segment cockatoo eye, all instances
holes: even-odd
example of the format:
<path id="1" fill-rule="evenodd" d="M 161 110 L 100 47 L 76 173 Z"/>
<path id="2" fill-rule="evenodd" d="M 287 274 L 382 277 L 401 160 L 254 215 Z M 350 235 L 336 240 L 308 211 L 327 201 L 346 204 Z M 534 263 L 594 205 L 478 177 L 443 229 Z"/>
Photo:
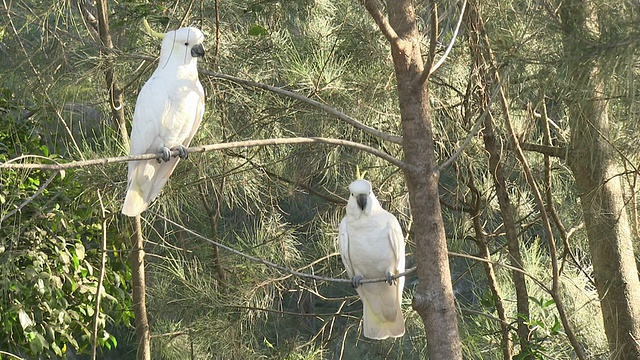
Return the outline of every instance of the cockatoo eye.
<path id="1" fill-rule="evenodd" d="M 183 45 L 188 46 L 190 44 L 187 42 Z"/>

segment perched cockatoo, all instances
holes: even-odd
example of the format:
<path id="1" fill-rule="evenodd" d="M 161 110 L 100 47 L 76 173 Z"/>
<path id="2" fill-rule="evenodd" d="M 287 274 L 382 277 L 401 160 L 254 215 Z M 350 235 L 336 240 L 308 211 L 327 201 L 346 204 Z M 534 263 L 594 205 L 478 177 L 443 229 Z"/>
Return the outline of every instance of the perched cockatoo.
<path id="1" fill-rule="evenodd" d="M 135 216 L 146 210 L 150 202 L 157 197 L 175 168 L 180 158 L 184 159 L 187 155 L 185 150 L 198 128 L 204 113 L 204 90 L 198 79 L 197 58 L 204 56 L 205 52 L 202 44 L 204 37 L 199 29 L 192 27 L 187 27 L 155 36 L 163 38 L 158 67 L 140 91 L 135 107 L 130 140 L 130 155 L 163 152 L 163 160 L 129 161 L 128 176 L 128 188 L 122 210 L 123 215 Z M 176 148 L 180 154 L 179 158 L 171 158 L 169 152 Z"/>
<path id="2" fill-rule="evenodd" d="M 405 271 L 405 245 L 402 230 L 396 217 L 382 208 L 374 194 L 370 182 L 359 179 L 349 185 L 350 195 L 346 208 L 346 215 L 341 222 L 339 230 L 339 247 L 342 260 L 357 292 L 363 304 L 363 320 L 364 336 L 373 339 L 383 339 L 403 336 L 405 329 L 401 305 L 404 282 L 404 276 L 392 281 L 392 276 Z M 388 282 L 360 283 L 363 279 L 372 279 L 386 277 Z"/>

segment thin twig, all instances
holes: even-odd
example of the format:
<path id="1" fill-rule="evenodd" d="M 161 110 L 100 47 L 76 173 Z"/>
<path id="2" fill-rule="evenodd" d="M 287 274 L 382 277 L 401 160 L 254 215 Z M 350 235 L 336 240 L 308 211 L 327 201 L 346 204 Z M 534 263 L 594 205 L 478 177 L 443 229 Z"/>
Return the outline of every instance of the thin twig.
<path id="1" fill-rule="evenodd" d="M 234 82 L 245 86 L 258 88 L 280 94 L 311 105 L 318 108 L 351 125 L 356 128 L 374 136 L 393 143 L 400 144 L 402 143 L 402 136 L 392 135 L 387 133 L 373 128 L 366 125 L 330 106 L 296 93 L 276 87 L 248 80 L 239 78 L 233 76 L 214 72 L 206 70 L 200 70 L 199 73 L 203 75 L 226 80 Z"/>
<path id="2" fill-rule="evenodd" d="M 215 245 L 232 253 L 277 269 L 296 276 L 329 282 L 342 283 L 351 283 L 351 279 L 325 277 L 299 272 L 271 262 L 249 255 L 225 245 L 210 239 L 173 221 L 162 215 L 156 212 L 149 211 L 160 219 L 200 239 Z M 542 282 L 522 269 L 515 268 L 509 265 L 496 262 L 482 258 L 476 256 L 448 251 L 449 256 L 459 257 L 482 262 L 490 262 L 501 267 L 522 273 L 528 277 L 544 291 L 550 294 L 550 290 Z M 400 277 L 412 274 L 416 271 L 416 267 L 412 267 L 403 272 L 393 276 L 392 279 L 396 279 Z M 388 281 L 386 277 L 381 277 L 370 279 L 363 279 L 360 283 L 371 283 Z"/>
<path id="3" fill-rule="evenodd" d="M 343 283 L 351 283 L 351 279 L 342 279 L 326 277 L 299 272 L 254 256 L 249 255 L 225 245 L 208 238 L 175 222 L 160 214 L 152 211 L 152 213 L 160 219 L 200 239 L 210 243 L 237 255 L 244 257 L 255 262 L 258 262 L 268 266 L 293 275 L 301 277 L 330 282 Z M 387 281 L 387 277 L 378 277 L 380 278 L 368 279 L 363 279 L 360 283 L 370 283 Z M 391 277 L 394 279 L 413 273 L 415 271 L 415 267 L 393 276 Z"/>
<path id="4" fill-rule="evenodd" d="M 485 117 L 489 114 L 492 103 L 500 92 L 502 84 L 502 82 L 498 82 L 490 98 L 489 102 L 485 108 L 483 112 L 478 118 L 471 129 L 463 143 L 455 152 L 452 156 L 443 163 L 438 166 L 438 172 L 441 172 L 453 163 L 462 153 L 472 140 L 477 134 Z M 509 69 L 503 74 L 505 78 L 508 74 Z"/>
<path id="5" fill-rule="evenodd" d="M 453 33 L 451 41 L 445 50 L 444 54 L 442 56 L 435 65 L 427 67 L 425 69 L 418 80 L 420 84 L 427 80 L 429 76 L 433 74 L 444 62 L 450 53 L 457 38 L 460 27 L 464 16 L 467 3 L 467 0 L 464 0 L 460 13 L 460 16 L 457 23 Z"/>
<path id="6" fill-rule="evenodd" d="M 43 192 L 46 188 L 61 171 L 59 170 L 51 175 L 38 189 L 38 190 L 17 207 L 17 208 L 10 211 L 6 214 L 0 218 L 0 228 L 3 221 L 7 218 L 11 216 L 20 211 L 27 205 Z"/>
<path id="7" fill-rule="evenodd" d="M 355 148 L 369 153 L 379 157 L 403 169 L 409 168 L 408 164 L 384 152 L 369 146 L 350 141 L 338 139 L 317 137 L 297 137 L 295 138 L 285 138 L 250 140 L 199 146 L 187 148 L 187 153 L 199 153 L 211 151 L 216 151 L 234 148 L 267 146 L 270 145 L 303 144 L 307 143 L 314 144 L 328 144 Z M 58 164 L 15 163 L 11 160 L 0 164 L 0 169 L 29 169 L 52 170 L 60 170 L 84 167 L 88 166 L 101 165 L 141 160 L 149 160 L 162 158 L 162 153 L 150 153 L 141 155 L 104 158 Z M 178 156 L 178 150 L 173 150 L 170 154 L 174 157 Z"/>
<path id="8" fill-rule="evenodd" d="M 102 224 L 101 262 L 101 264 L 96 293 L 96 301 L 94 315 L 93 337 L 92 350 L 92 359 L 95 360 L 97 357 L 97 346 L 100 305 L 106 265 L 107 255 L 107 224 L 106 211 L 102 199 L 100 189 L 97 193 L 101 209 L 101 215 L 103 219 Z"/>

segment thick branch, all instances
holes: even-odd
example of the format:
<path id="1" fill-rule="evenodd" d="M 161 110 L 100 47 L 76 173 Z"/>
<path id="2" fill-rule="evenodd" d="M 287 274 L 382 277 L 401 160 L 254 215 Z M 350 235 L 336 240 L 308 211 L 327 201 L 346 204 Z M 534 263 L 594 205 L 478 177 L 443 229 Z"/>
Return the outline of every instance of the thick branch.
<path id="1" fill-rule="evenodd" d="M 520 146 L 523 150 L 537 152 L 544 155 L 558 158 L 563 160 L 567 160 L 567 149 L 563 147 L 557 147 L 549 145 L 545 145 L 529 143 L 522 143 L 521 141 Z M 513 146 L 511 146 L 511 150 L 513 150 Z"/>
<path id="2" fill-rule="evenodd" d="M 125 115 L 124 117 L 123 94 L 114 71 L 115 65 L 110 55 L 106 53 L 106 68 L 105 72 L 106 80 L 109 91 L 110 100 L 109 102 L 112 114 L 117 128 L 120 132 L 124 143 L 127 148 L 129 140 L 127 133 Z M 98 26 L 99 34 L 102 46 L 106 48 L 114 48 L 110 34 L 108 17 L 107 12 L 107 5 L 105 0 L 98 0 L 96 3 Z"/>
<path id="3" fill-rule="evenodd" d="M 268 145 L 301 144 L 309 143 L 314 144 L 326 144 L 351 147 L 364 151 L 379 157 L 403 169 L 411 167 L 404 162 L 392 156 L 377 149 L 358 143 L 345 140 L 315 137 L 299 137 L 297 138 L 287 138 L 271 139 L 251 140 L 217 144 L 199 146 L 187 148 L 187 153 L 199 153 L 211 151 L 216 151 L 234 148 L 267 146 Z M 15 163 L 16 160 L 23 159 L 26 157 L 17 158 L 0 164 L 0 169 L 30 169 L 53 170 L 60 170 L 90 166 L 111 164 L 131 161 L 142 160 L 160 159 L 162 157 L 161 153 L 150 153 L 133 156 L 125 156 L 105 158 L 82 161 L 77 161 L 61 164 L 44 164 L 22 163 Z M 178 156 L 178 150 L 172 150 L 172 157 Z"/>
<path id="4" fill-rule="evenodd" d="M 365 0 L 364 5 L 367 10 L 370 14 L 380 29 L 387 39 L 392 45 L 396 43 L 398 39 L 398 36 L 393 28 L 388 21 L 388 20 L 381 11 L 380 6 L 375 0 Z"/>

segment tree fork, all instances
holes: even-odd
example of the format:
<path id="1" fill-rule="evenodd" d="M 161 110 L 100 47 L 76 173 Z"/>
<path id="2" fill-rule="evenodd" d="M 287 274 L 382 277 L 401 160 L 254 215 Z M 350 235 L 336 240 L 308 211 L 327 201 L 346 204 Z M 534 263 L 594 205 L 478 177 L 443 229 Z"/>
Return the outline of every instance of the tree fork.
<path id="1" fill-rule="evenodd" d="M 419 281 L 414 295 L 413 306 L 424 322 L 428 347 L 428 354 L 430 359 L 462 359 L 461 345 L 458 330 L 445 233 L 440 204 L 438 186 L 439 175 L 435 157 L 429 102 L 428 83 L 422 76 L 424 69 L 414 8 L 410 0 L 387 1 L 388 20 L 383 16 L 378 3 L 372 0 L 367 0 L 363 3 L 390 43 L 397 83 L 403 133 L 403 148 L 406 162 L 409 166 L 403 169 L 409 192 L 409 201 L 414 218 L 413 231 L 417 254 L 417 269 Z"/>

